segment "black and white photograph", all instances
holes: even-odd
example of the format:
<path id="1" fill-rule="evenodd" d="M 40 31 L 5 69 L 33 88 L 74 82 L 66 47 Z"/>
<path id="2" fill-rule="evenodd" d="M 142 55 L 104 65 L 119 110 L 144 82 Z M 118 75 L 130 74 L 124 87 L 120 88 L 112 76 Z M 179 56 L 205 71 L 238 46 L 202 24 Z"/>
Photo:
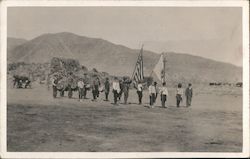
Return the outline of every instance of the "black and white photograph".
<path id="1" fill-rule="evenodd" d="M 202 153 L 239 153 L 246 152 L 244 146 L 250 139 L 244 139 L 244 129 L 249 132 L 244 125 L 244 110 L 249 111 L 248 105 L 244 105 L 244 90 L 248 85 L 248 81 L 244 80 L 243 71 L 250 61 L 244 62 L 244 57 L 248 57 L 249 49 L 244 51 L 244 14 L 242 5 L 218 6 L 150 6 L 130 5 L 105 6 L 99 5 L 67 6 L 43 5 L 25 6 L 6 5 L 6 44 L 5 62 L 5 86 L 6 105 L 5 110 L 6 124 L 5 131 L 6 136 L 5 149 L 7 153 L 26 152 L 44 153 L 49 152 L 120 152 L 127 153 L 131 152 Z"/>

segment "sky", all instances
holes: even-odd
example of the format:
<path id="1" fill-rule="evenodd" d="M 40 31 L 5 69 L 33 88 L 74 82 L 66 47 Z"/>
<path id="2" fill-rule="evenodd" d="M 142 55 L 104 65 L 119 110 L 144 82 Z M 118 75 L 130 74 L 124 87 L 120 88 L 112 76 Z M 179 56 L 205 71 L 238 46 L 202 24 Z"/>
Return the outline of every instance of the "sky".
<path id="1" fill-rule="evenodd" d="M 140 49 L 141 45 L 144 44 L 144 49 L 156 52 L 156 53 L 169 52 L 185 53 L 204 57 L 233 64 L 238 66 L 242 66 L 242 10 L 238 7 L 149 7 L 9 7 L 7 14 L 7 23 L 8 37 L 23 38 L 29 40 L 45 33 L 72 32 L 79 35 L 96 38 L 101 38 L 117 44 L 121 44 L 134 49 Z"/>

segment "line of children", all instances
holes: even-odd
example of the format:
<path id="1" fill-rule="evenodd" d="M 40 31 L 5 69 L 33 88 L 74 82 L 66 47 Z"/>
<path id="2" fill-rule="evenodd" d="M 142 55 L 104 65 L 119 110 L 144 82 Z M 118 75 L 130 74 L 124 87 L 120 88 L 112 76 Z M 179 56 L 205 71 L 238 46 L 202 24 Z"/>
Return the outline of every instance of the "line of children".
<path id="1" fill-rule="evenodd" d="M 169 96 L 168 89 L 165 82 L 163 82 L 162 87 L 158 88 L 157 86 L 157 82 L 152 82 L 148 88 L 149 94 L 149 104 L 151 108 L 154 108 L 154 105 L 156 101 L 158 94 L 160 95 L 161 105 L 163 108 L 167 108 L 167 104 L 168 96 Z M 119 98 L 121 98 L 122 93 L 124 96 L 124 104 L 127 104 L 129 93 L 129 91 L 130 85 L 132 81 L 128 78 L 124 77 L 122 81 L 119 81 L 117 77 L 114 77 L 114 79 L 112 83 L 112 90 L 114 97 L 114 105 L 118 105 Z M 84 77 L 86 78 L 80 78 L 77 84 L 78 88 L 79 97 L 79 101 L 83 101 L 83 97 L 86 98 L 87 87 L 86 76 Z M 101 85 L 101 83 L 98 77 L 97 77 L 93 80 L 92 87 L 92 91 L 93 97 L 92 101 L 96 101 L 96 100 L 99 96 L 100 89 Z M 192 84 L 189 83 L 188 86 L 185 91 L 186 102 L 186 106 L 190 108 L 192 100 L 193 93 Z M 143 85 L 143 81 L 139 81 L 138 83 L 134 85 L 138 96 L 138 101 L 140 106 L 142 104 L 143 90 L 145 83 Z M 176 90 L 176 106 L 179 107 L 183 99 L 183 90 L 182 85 L 183 84 L 179 83 Z M 109 101 L 108 97 L 109 95 L 110 89 L 110 85 L 109 78 L 106 78 L 104 84 L 105 100 L 103 101 Z M 53 78 L 52 82 L 53 90 L 53 97 L 56 98 L 56 94 L 57 90 L 56 86 L 58 82 L 57 78 Z"/>
<path id="2" fill-rule="evenodd" d="M 167 108 L 167 102 L 166 104 L 169 95 L 168 90 L 166 84 L 166 82 L 163 82 L 162 87 L 158 88 L 157 86 L 157 82 L 152 82 L 148 89 L 149 91 L 149 104 L 151 108 L 154 108 L 154 105 L 156 101 L 158 94 L 160 94 L 161 104 L 162 108 Z M 112 85 L 112 90 L 114 97 L 114 105 L 118 105 L 118 101 L 120 100 L 122 93 L 124 96 L 124 104 L 127 104 L 127 102 L 129 94 L 129 88 L 132 81 L 128 80 L 130 79 L 123 78 L 123 81 L 119 81 L 117 77 L 115 77 L 113 82 Z M 176 90 L 176 106 L 179 107 L 183 99 L 183 92 L 182 85 L 183 84 L 179 83 Z M 189 82 L 188 86 L 185 91 L 186 101 L 186 105 L 187 107 L 191 106 L 192 97 L 193 93 L 192 86 Z M 96 78 L 93 82 L 92 90 L 93 96 L 93 100 L 91 101 L 95 101 L 99 94 L 99 90 L 98 89 L 100 85 L 100 83 L 99 78 Z M 144 85 L 143 85 L 142 81 L 139 81 L 137 85 L 135 85 L 136 90 L 137 90 L 139 105 L 142 105 L 143 89 Z M 110 85 L 109 78 L 106 78 L 106 79 L 104 83 L 105 101 L 109 101 L 108 97 L 109 95 L 110 89 Z M 79 91 L 79 100 L 81 101 L 82 97 L 80 92 L 84 92 L 84 83 L 81 78 L 78 83 Z"/>
<path id="3" fill-rule="evenodd" d="M 157 83 L 155 82 L 151 84 L 148 89 L 149 91 L 149 104 L 151 108 L 154 108 L 154 105 L 157 97 L 158 91 Z M 168 90 L 166 84 L 166 82 L 163 82 L 162 87 L 160 87 L 160 91 L 159 91 L 161 98 L 161 105 L 163 108 L 167 108 L 167 104 L 166 103 L 169 95 Z M 183 84 L 179 83 L 176 90 L 176 105 L 179 109 L 181 103 L 183 99 L 183 92 L 182 85 Z M 193 93 L 192 84 L 189 83 L 188 86 L 185 91 L 186 101 L 186 106 L 189 107 L 191 106 L 191 104 Z"/>

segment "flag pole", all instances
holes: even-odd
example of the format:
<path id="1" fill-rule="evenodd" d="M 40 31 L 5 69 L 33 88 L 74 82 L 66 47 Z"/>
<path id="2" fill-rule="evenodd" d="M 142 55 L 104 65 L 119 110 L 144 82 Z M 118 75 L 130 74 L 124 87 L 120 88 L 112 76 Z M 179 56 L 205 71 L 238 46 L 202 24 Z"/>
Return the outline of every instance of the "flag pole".
<path id="1" fill-rule="evenodd" d="M 165 57 L 165 53 L 163 51 L 162 55 L 163 53 L 163 63 L 164 67 L 163 65 L 164 69 L 163 67 L 164 72 L 163 73 L 164 77 L 163 78 L 163 82 L 166 82 L 165 75 L 165 69 L 166 65 L 165 67 L 166 63 L 165 65 L 166 60 Z"/>
<path id="2" fill-rule="evenodd" d="M 141 52 L 141 56 L 142 60 L 141 58 L 142 62 L 142 77 L 144 80 L 144 75 L 143 62 L 143 50 L 144 44 L 142 44 Z"/>

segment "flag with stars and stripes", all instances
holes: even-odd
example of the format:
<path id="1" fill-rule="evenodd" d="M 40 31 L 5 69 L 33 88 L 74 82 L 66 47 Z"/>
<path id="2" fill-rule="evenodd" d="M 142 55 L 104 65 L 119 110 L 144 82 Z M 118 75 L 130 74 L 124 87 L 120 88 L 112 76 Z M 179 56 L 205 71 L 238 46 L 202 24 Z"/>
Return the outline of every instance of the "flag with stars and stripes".
<path id="1" fill-rule="evenodd" d="M 143 54 L 142 56 L 143 52 L 143 47 L 142 47 L 136 63 L 136 65 L 132 76 L 132 80 L 136 82 L 137 83 L 141 80 L 145 79 L 144 78 L 143 67 Z"/>

